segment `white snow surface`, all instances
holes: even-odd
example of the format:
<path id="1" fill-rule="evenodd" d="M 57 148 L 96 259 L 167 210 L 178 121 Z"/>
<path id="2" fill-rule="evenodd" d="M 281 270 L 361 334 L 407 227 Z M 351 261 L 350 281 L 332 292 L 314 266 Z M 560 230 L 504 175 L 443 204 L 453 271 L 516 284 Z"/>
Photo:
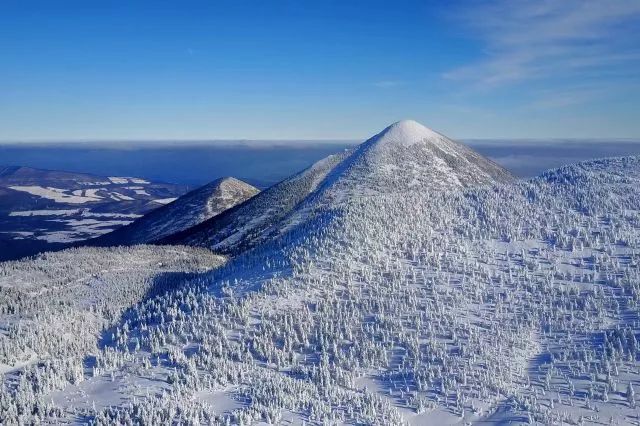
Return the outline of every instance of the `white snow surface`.
<path id="1" fill-rule="evenodd" d="M 471 151 L 412 122 L 400 122 L 351 151 L 324 161 L 242 204 L 196 227 L 208 245 L 232 240 L 236 256 L 219 268 L 205 271 L 207 251 L 167 246 L 150 253 L 129 248 L 75 250 L 34 261 L 0 264 L 0 322 L 0 360 L 6 372 L 0 396 L 0 414 L 12 422 L 28 422 L 38 415 L 47 423 L 139 424 L 385 424 L 635 424 L 638 420 L 636 389 L 640 386 L 640 156 L 598 160 L 555 169 L 527 182 L 515 182 L 506 172 Z M 110 273 L 120 263 L 137 267 Z M 149 280 L 157 268 L 171 271 Z M 186 263 L 187 277 L 178 272 Z M 418 166 L 426 175 L 415 175 Z"/>
<path id="2" fill-rule="evenodd" d="M 77 214 L 79 211 L 79 209 L 54 209 L 48 210 L 44 210 L 34 210 L 18 211 L 10 212 L 8 216 L 15 217 L 42 216 L 64 216 Z"/>
<path id="3" fill-rule="evenodd" d="M 101 197 L 94 195 L 85 195 L 87 196 L 69 194 L 63 189 L 31 185 L 29 186 L 9 186 L 9 188 L 18 191 L 26 192 L 32 195 L 52 200 L 59 203 L 78 204 L 83 204 L 85 203 L 99 201 Z"/>
<path id="4" fill-rule="evenodd" d="M 441 139 L 445 139 L 442 135 L 413 120 L 402 120 L 391 125 L 381 132 L 377 137 L 382 140 L 376 144 L 379 146 L 393 144 L 399 144 L 407 147 L 428 140 L 436 142 Z"/>
<path id="5" fill-rule="evenodd" d="M 118 177 L 108 177 L 108 178 L 111 182 L 112 183 L 121 184 L 125 184 L 129 183 L 129 179 L 128 178 Z"/>
<path id="6" fill-rule="evenodd" d="M 154 199 L 153 202 L 164 205 L 174 202 L 177 198 L 173 197 L 175 198 L 168 198 L 158 199 Z"/>

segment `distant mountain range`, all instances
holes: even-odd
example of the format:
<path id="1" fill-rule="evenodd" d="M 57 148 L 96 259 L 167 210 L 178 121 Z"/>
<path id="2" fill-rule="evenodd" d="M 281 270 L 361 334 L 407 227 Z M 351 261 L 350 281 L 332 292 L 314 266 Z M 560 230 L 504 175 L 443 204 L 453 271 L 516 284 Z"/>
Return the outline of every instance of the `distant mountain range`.
<path id="1" fill-rule="evenodd" d="M 88 174 L 36 169 L 26 167 L 0 167 L 0 260 L 16 258 L 42 251 L 62 247 L 66 244 L 105 234 L 138 218 L 150 211 L 171 202 L 188 190 L 187 186 L 153 182 L 141 178 L 113 176 L 107 177 Z"/>
<path id="2" fill-rule="evenodd" d="M 232 177 L 221 178 L 185 194 L 187 186 L 155 182 L 133 177 L 106 177 L 80 173 L 36 169 L 24 167 L 1 167 L 0 172 L 0 260 L 14 259 L 44 251 L 51 251 L 74 245 L 129 245 L 153 242 L 192 227 L 246 200 L 259 192 L 257 188 Z"/>

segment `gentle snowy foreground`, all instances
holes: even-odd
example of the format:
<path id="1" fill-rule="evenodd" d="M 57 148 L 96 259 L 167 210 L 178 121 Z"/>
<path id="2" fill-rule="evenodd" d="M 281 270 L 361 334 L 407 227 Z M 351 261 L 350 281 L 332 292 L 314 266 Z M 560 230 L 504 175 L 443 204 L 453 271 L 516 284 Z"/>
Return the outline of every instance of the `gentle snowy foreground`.
<path id="1" fill-rule="evenodd" d="M 201 246 L 145 246 L 76 249 L 16 262 L 0 263 L 0 423 L 187 424 L 478 424 L 527 423 L 550 424 L 640 424 L 640 407 L 635 394 L 640 387 L 639 343 L 640 259 L 640 156 L 597 160 L 552 170 L 530 181 L 518 182 L 506 171 L 467 148 L 414 122 L 398 122 L 353 150 L 332 157 L 188 231 L 182 231 L 166 241 Z M 213 254 L 208 248 L 230 255 L 227 259 Z"/>

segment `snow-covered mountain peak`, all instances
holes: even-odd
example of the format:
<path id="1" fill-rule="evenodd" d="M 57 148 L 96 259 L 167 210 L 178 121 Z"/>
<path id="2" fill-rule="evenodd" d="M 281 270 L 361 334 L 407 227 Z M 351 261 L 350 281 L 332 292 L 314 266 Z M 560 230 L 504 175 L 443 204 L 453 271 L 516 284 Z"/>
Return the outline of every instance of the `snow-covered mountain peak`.
<path id="1" fill-rule="evenodd" d="M 428 128 L 413 120 L 402 120 L 389 126 L 357 147 L 351 156 L 342 163 L 327 179 L 327 186 L 331 186 L 334 192 L 342 198 L 345 193 L 367 195 L 403 192 L 413 189 L 432 190 L 459 188 L 496 183 L 510 182 L 515 179 L 508 171 L 464 145 Z"/>
<path id="2" fill-rule="evenodd" d="M 219 197 L 224 197 L 226 193 L 232 195 L 238 192 L 251 192 L 254 194 L 258 192 L 256 188 L 245 182 L 233 177 L 222 177 L 196 190 L 200 192 L 206 193 L 209 191 L 214 190 Z"/>
<path id="3" fill-rule="evenodd" d="M 223 177 L 211 183 L 210 188 L 204 190 L 205 193 L 212 189 L 213 191 L 208 197 L 206 205 L 207 211 L 203 216 L 202 220 L 208 219 L 237 204 L 244 201 L 258 193 L 256 188 L 249 184 L 233 177 Z"/>
<path id="4" fill-rule="evenodd" d="M 209 183 L 186 194 L 169 204 L 157 209 L 126 226 L 91 242 L 90 244 L 107 245 L 142 244 L 156 241 L 174 233 L 179 232 L 199 224 L 249 199 L 258 193 L 258 189 L 242 181 L 232 177 L 223 177 Z"/>
<path id="5" fill-rule="evenodd" d="M 508 172 L 468 148 L 441 135 L 429 136 L 416 122 L 400 122 L 354 149 L 331 156 L 241 203 L 188 229 L 182 227 L 201 219 L 207 199 L 227 197 L 220 187 L 235 188 L 241 184 L 226 178 L 191 192 L 122 229 L 131 243 L 182 228 L 162 241 L 205 246 L 231 255 L 226 259 L 189 246 L 82 248 L 0 265 L 0 423 L 5 424 L 247 424 L 374 424 L 378 425 L 511 424 L 637 424 L 640 380 L 638 307 L 640 303 L 640 157 L 628 157 L 591 161 L 561 168 L 529 181 L 497 185 L 510 179 Z"/>
<path id="6" fill-rule="evenodd" d="M 317 162 L 302 172 L 272 187 L 238 207 L 206 221 L 194 227 L 167 237 L 161 242 L 208 246 L 221 253 L 236 254 L 307 222 L 321 213 L 342 208 L 344 204 L 365 197 L 428 192 L 433 193 L 443 190 L 455 190 L 481 185 L 510 182 L 515 179 L 508 171 L 465 146 L 450 139 L 412 120 L 403 120 L 389 126 L 355 148 L 328 157 Z"/>
<path id="7" fill-rule="evenodd" d="M 232 177 L 222 177 L 217 180 L 220 186 L 237 185 L 243 186 L 245 187 L 249 187 L 250 185 L 236 178 Z"/>
<path id="8" fill-rule="evenodd" d="M 398 144 L 406 146 L 422 142 L 436 143 L 443 137 L 440 134 L 413 120 L 401 120 L 390 125 L 381 132 L 369 140 L 373 144 L 377 145 Z"/>

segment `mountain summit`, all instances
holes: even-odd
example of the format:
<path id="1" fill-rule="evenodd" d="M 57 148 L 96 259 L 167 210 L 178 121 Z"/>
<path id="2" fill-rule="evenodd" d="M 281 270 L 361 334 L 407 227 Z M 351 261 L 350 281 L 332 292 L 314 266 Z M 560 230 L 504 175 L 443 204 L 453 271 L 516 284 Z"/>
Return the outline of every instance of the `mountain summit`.
<path id="1" fill-rule="evenodd" d="M 92 241 L 88 244 L 104 246 L 109 245 L 119 245 L 142 244 L 156 241 L 171 234 L 185 230 L 211 218 L 232 207 L 245 201 L 258 193 L 258 189 L 242 181 L 232 177 L 223 177 L 194 190 L 180 197 L 171 203 L 159 208 L 140 218 L 128 225 Z"/>
<path id="2" fill-rule="evenodd" d="M 508 171 L 465 146 L 450 139 L 412 120 L 404 120 L 393 124 L 355 148 L 323 159 L 302 172 L 274 186 L 239 206 L 194 227 L 165 238 L 162 242 L 202 246 L 209 247 L 218 252 L 236 254 L 305 221 L 317 209 L 335 207 L 344 200 L 352 200 L 358 197 L 400 193 L 417 190 L 421 192 L 458 189 L 480 185 L 509 182 L 515 179 Z"/>
<path id="3" fill-rule="evenodd" d="M 389 126 L 359 146 L 352 155 L 336 172 L 335 180 L 339 186 L 364 193 L 380 193 L 402 191 L 412 188 L 421 188 L 431 190 L 447 188 L 460 188 L 485 184 L 510 182 L 515 179 L 510 172 L 464 145 L 428 128 L 413 120 L 403 120 Z"/>
<path id="4" fill-rule="evenodd" d="M 368 141 L 375 142 L 378 146 L 384 143 L 389 144 L 394 144 L 392 143 L 402 144 L 406 146 L 432 139 L 440 138 L 443 136 L 427 127 L 413 120 L 401 120 L 390 125 Z"/>

